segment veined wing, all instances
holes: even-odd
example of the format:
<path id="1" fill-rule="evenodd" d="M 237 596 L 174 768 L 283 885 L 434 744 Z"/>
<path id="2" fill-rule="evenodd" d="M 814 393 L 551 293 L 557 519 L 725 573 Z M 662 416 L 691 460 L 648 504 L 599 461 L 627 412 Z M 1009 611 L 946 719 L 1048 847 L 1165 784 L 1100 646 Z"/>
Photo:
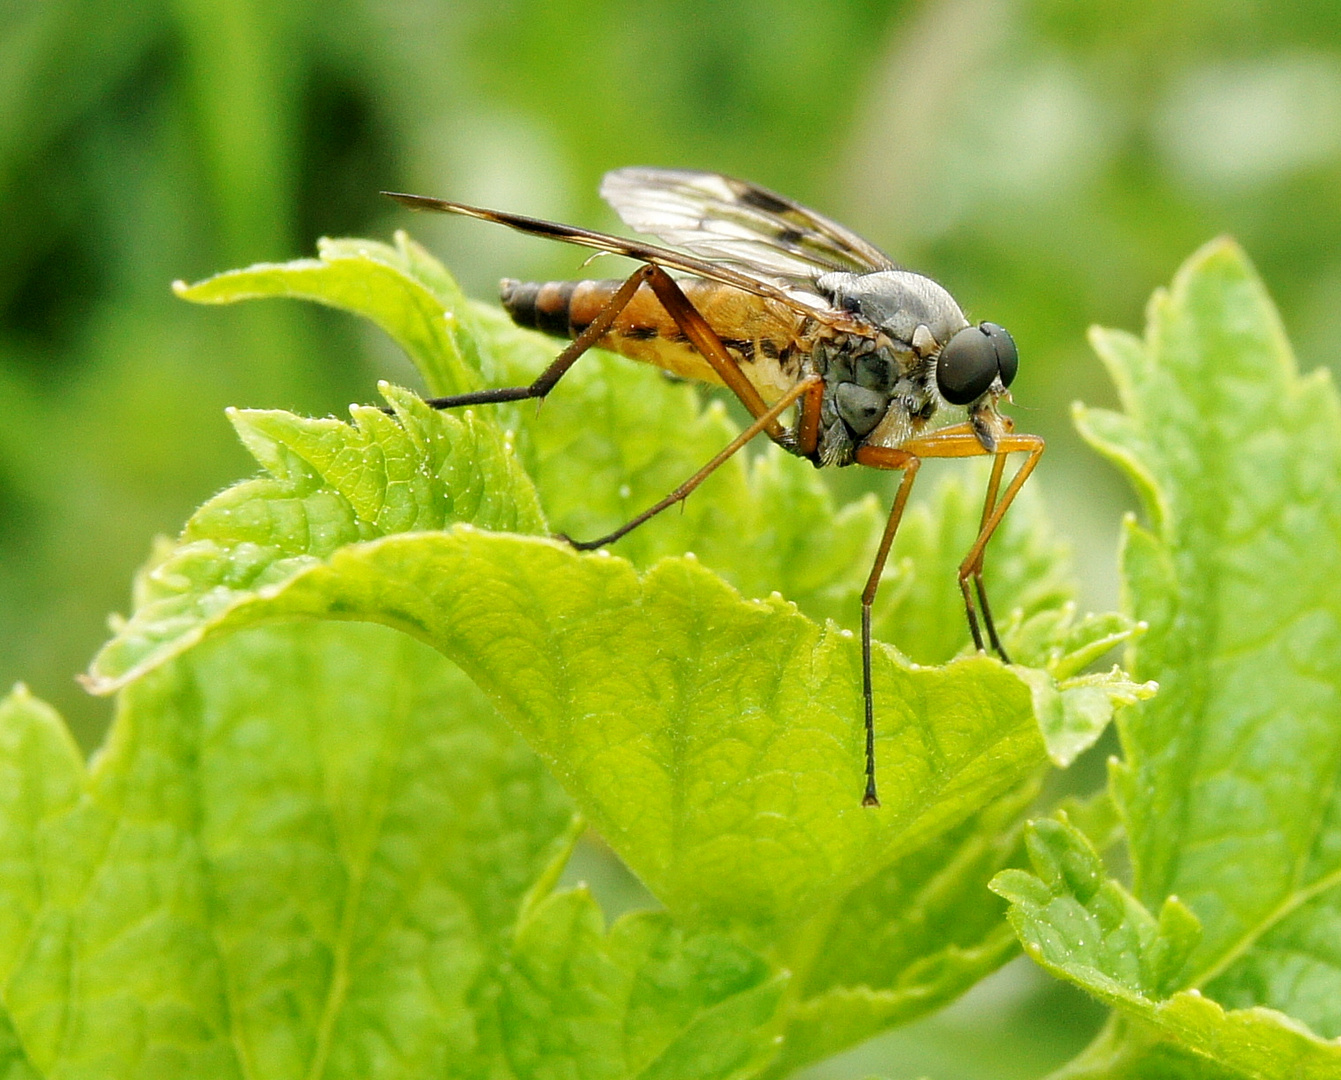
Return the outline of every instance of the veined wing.
<path id="1" fill-rule="evenodd" d="M 501 224 L 528 234 L 547 237 L 657 265 L 723 283 L 743 291 L 781 302 L 825 323 L 852 329 L 862 326 L 845 313 L 833 310 L 829 303 L 807 286 L 815 275 L 809 274 L 804 284 L 792 284 L 782 280 L 773 280 L 742 268 L 700 258 L 694 255 L 638 241 L 517 214 L 492 210 L 430 197 L 396 192 L 381 192 L 408 208 L 452 213 Z"/>
<path id="2" fill-rule="evenodd" d="M 615 170 L 604 176 L 599 192 L 632 230 L 653 236 L 715 264 L 731 266 L 747 274 L 811 281 L 823 273 L 838 271 L 861 273 L 897 268 L 895 263 L 876 247 L 839 224 L 783 196 L 747 182 L 709 172 L 632 167 Z"/>

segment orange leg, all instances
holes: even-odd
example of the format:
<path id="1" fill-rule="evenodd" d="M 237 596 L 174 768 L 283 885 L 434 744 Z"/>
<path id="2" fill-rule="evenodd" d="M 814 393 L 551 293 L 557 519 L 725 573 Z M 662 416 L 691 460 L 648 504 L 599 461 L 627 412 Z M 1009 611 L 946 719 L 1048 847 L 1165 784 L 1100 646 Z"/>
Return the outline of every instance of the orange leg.
<path id="1" fill-rule="evenodd" d="M 683 501 L 710 475 L 758 434 L 768 429 L 787 408 L 804 398 L 803 411 L 811 400 L 819 401 L 817 392 L 822 392 L 823 382 L 820 376 L 812 375 L 795 386 L 757 418 L 711 460 L 671 493 L 611 533 L 591 541 L 575 541 L 565 536 L 560 537 L 579 550 L 593 550 L 614 542 L 671 506 Z"/>
<path id="2" fill-rule="evenodd" d="M 801 399 L 794 434 L 794 443 L 790 448 L 800 456 L 812 460 L 818 445 L 820 414 L 824 395 L 825 385 L 821 378 L 812 378 L 810 386 Z"/>
<path id="3" fill-rule="evenodd" d="M 672 278 L 658 266 L 644 263 L 625 281 L 598 315 L 555 359 L 530 385 L 489 389 L 425 400 L 432 408 L 443 409 L 544 398 L 580 357 L 603 337 L 643 283 L 649 285 L 678 326 L 755 419 L 772 413 L 764 429 L 772 440 L 790 447 L 791 441 L 778 419 L 722 343 L 719 337 Z M 818 423 L 818 404 L 814 404 L 814 424 Z"/>
<path id="4" fill-rule="evenodd" d="M 992 647 L 1005 663 L 1011 663 L 999 639 L 994 623 L 983 580 L 982 569 L 983 556 L 980 556 L 972 571 L 979 610 Z M 1006 453 L 996 453 L 984 502 L 984 506 L 980 524 L 980 532 L 984 528 L 995 505 L 1006 460 Z"/>
<path id="5" fill-rule="evenodd" d="M 855 455 L 858 463 L 881 469 L 903 469 L 903 475 L 875 558 L 862 594 L 862 650 L 865 727 L 866 782 L 862 806 L 879 807 L 875 775 L 873 683 L 872 676 L 871 615 L 873 603 L 884 567 L 921 462 L 919 457 L 901 449 L 870 447 L 860 447 Z"/>
<path id="6" fill-rule="evenodd" d="M 545 398 L 573 364 L 605 334 L 623 309 L 630 303 L 640 286 L 650 278 L 655 269 L 648 264 L 638 268 L 619 288 L 606 306 L 597 316 L 555 359 L 529 386 L 493 388 L 463 394 L 427 399 L 426 403 L 436 409 L 443 409 Z"/>
<path id="7" fill-rule="evenodd" d="M 1007 434 L 997 440 L 997 461 L 994 465 L 993 474 L 994 481 L 999 481 L 1006 454 L 1023 451 L 1027 456 L 994 506 L 990 496 L 994 495 L 995 482 L 989 490 L 989 500 L 984 507 L 984 517 L 977 539 L 960 567 L 959 576 L 962 589 L 969 574 L 975 574 L 980 582 L 984 552 L 987 544 L 999 526 L 1007 510 L 1038 463 L 1045 448 L 1045 441 L 1039 436 L 1026 434 Z M 988 612 L 984 607 L 984 617 Z"/>
<path id="8" fill-rule="evenodd" d="M 674 280 L 660 267 L 648 265 L 648 282 L 665 309 L 726 385 L 757 420 L 770 410 L 768 406 L 713 330 Z M 775 416 L 765 428 L 770 438 L 779 443 L 786 442 L 785 432 Z"/>
<path id="9" fill-rule="evenodd" d="M 1000 644 L 991 615 L 981 577 L 985 547 L 1023 484 L 1035 467 L 1045 448 L 1044 440 L 1038 436 L 1008 433 L 998 439 L 992 473 L 978 536 L 958 570 L 958 582 L 965 601 L 966 615 L 978 651 L 985 650 L 969 582 L 971 577 L 981 602 L 982 617 L 987 628 L 989 640 L 1003 660 L 1010 662 Z M 987 453 L 966 423 L 941 430 L 907 442 L 900 448 L 922 457 L 953 458 L 981 456 Z M 1026 452 L 1027 456 L 998 501 L 996 495 L 1004 470 L 1005 456 L 1015 452 Z"/>
<path id="10" fill-rule="evenodd" d="M 879 806 L 875 780 L 874 743 L 874 714 L 871 663 L 871 611 L 876 592 L 915 477 L 922 459 L 980 456 L 988 453 L 966 422 L 906 442 L 898 448 L 864 446 L 857 449 L 856 462 L 870 467 L 902 470 L 904 474 L 862 596 L 863 684 L 866 732 L 866 788 L 862 805 Z M 1009 433 L 998 439 L 978 536 L 959 568 L 958 579 L 969 625 L 977 650 L 985 651 L 968 581 L 973 579 L 989 640 L 1004 662 L 1009 663 L 994 626 L 981 575 L 985 547 L 1044 451 L 1044 440 L 1038 436 Z M 1024 451 L 1028 456 L 998 499 L 1007 454 Z"/>

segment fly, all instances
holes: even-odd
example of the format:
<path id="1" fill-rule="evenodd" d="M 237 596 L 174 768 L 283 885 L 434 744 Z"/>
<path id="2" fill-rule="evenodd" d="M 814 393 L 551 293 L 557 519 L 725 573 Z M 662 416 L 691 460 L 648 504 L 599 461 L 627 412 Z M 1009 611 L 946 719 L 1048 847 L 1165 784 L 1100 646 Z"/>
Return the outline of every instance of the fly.
<path id="1" fill-rule="evenodd" d="M 877 806 L 870 614 L 880 579 L 920 464 L 925 458 L 993 457 L 978 535 L 958 568 L 958 581 L 975 647 L 985 652 L 984 638 L 1005 663 L 1010 663 L 994 624 L 982 576 L 985 547 L 1045 449 L 1042 437 L 1016 432 L 997 407 L 1017 373 L 1018 352 L 1007 330 L 992 322 L 969 323 L 953 297 L 934 280 L 899 267 L 877 248 L 844 227 L 772 191 L 715 173 L 626 167 L 606 174 L 599 192 L 632 230 L 662 239 L 664 247 L 548 221 L 416 195 L 385 193 L 410 209 L 443 211 L 495 222 L 517 230 L 628 257 L 642 264 L 624 280 L 501 284 L 501 303 L 516 322 L 572 341 L 533 383 L 428 400 L 435 409 L 544 398 L 585 350 L 597 345 L 687 377 L 727 386 L 754 419 L 729 445 L 673 492 L 610 534 L 571 546 L 588 551 L 608 545 L 687 496 L 720 465 L 760 433 L 818 467 L 857 464 L 903 474 L 862 596 L 862 646 L 866 768 L 863 806 Z M 1003 489 L 1005 461 L 1014 452 L 1027 456 Z M 963 419 L 938 427 L 932 422 L 946 410 L 963 409 Z M 788 428 L 781 418 L 795 405 L 795 422 Z"/>

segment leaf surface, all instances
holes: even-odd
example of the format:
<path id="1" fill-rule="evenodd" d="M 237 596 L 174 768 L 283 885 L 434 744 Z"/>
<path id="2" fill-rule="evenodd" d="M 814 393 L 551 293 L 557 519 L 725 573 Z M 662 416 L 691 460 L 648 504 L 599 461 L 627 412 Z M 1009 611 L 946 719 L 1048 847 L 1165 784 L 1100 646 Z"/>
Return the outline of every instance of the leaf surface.
<path id="1" fill-rule="evenodd" d="M 1123 714 L 1118 725 L 1126 760 L 1112 765 L 1110 788 L 1129 846 L 1135 896 L 1107 880 L 1091 847 L 1070 825 L 1044 821 L 1031 838 L 1035 875 L 1008 869 L 992 885 L 1012 902 L 1011 919 L 1027 951 L 1052 972 L 1079 984 L 1116 1009 L 1113 1020 L 1093 1046 L 1059 1077 L 1196 1076 L 1304 1077 L 1341 1075 L 1341 1026 L 1341 955 L 1335 946 L 1341 890 L 1341 650 L 1337 649 L 1341 596 L 1336 571 L 1341 560 L 1341 408 L 1326 372 L 1300 377 L 1275 310 L 1244 255 L 1221 240 L 1202 249 L 1151 302 L 1146 339 L 1096 329 L 1092 340 L 1120 390 L 1123 414 L 1076 408 L 1081 433 L 1125 471 L 1145 504 L 1149 528 L 1127 521 L 1122 554 L 1126 605 L 1148 632 L 1130 647 L 1135 674 L 1161 683 L 1158 699 Z"/>
<path id="2" fill-rule="evenodd" d="M 309 624 L 250 631 L 200 648 L 147 676 L 124 693 L 108 745 L 87 771 L 55 716 L 19 694 L 0 709 L 5 791 L 0 869 L 0 983 L 14 1029 L 33 1068 L 42 1076 L 405 1076 L 454 1068 L 453 1075 L 484 1074 L 500 1040 L 488 986 L 502 963 L 523 899 L 569 844 L 571 806 L 534 756 L 491 713 L 462 676 L 426 647 L 377 627 Z"/>
<path id="3" fill-rule="evenodd" d="M 762 959 L 728 938 L 714 935 L 686 936 L 664 912 L 634 912 L 622 918 L 605 933 L 600 909 L 583 889 L 553 895 L 528 914 L 518 931 L 500 1003 L 507 1063 L 519 1078 L 618 1077 L 644 1078 L 701 1077 L 707 1080 L 754 1075 L 777 1051 L 777 1014 L 788 977 L 774 973 Z"/>
<path id="4" fill-rule="evenodd" d="M 1135 654 L 1136 676 L 1160 681 L 1159 699 L 1127 714 L 1120 729 L 1126 761 L 1114 771 L 1113 788 L 1131 846 L 1136 896 L 1151 906 L 1176 893 L 1200 918 L 1204 932 L 1185 979 L 1226 1004 L 1278 1007 L 1329 1036 L 1341 1035 L 1341 957 L 1333 943 L 1341 901 L 1341 490 L 1341 408 L 1327 372 L 1300 377 L 1274 308 L 1242 252 L 1225 241 L 1205 247 L 1152 302 L 1146 340 L 1097 331 L 1094 342 L 1120 389 L 1124 415 L 1080 411 L 1081 431 L 1125 469 L 1146 501 L 1151 527 L 1127 526 L 1123 559 L 1130 612 L 1150 625 Z"/>
<path id="5" fill-rule="evenodd" d="M 762 1064 L 756 1032 L 785 1037 L 782 1071 L 937 1006 L 1005 960 L 1015 948 L 984 882 L 1018 853 L 1018 822 L 1046 756 L 1064 764 L 1100 733 L 1114 709 L 1150 692 L 1120 675 L 1082 676 L 1084 666 L 1134 631 L 1123 619 L 1078 619 L 1069 607 L 1068 562 L 1027 493 L 994 546 L 988 576 L 1012 653 L 1038 670 L 969 657 L 942 668 L 920 667 L 883 646 L 876 654 L 878 756 L 885 806 L 873 813 L 858 806 L 863 760 L 858 649 L 851 634 L 798 613 L 852 621 L 883 514 L 871 499 L 837 509 L 815 470 L 771 447 L 723 466 L 687 503 L 616 545 L 623 557 L 584 555 L 539 537 L 481 532 L 460 523 L 525 535 L 553 526 L 580 537 L 609 530 L 664 494 L 730 440 L 735 431 L 719 404 L 703 409 L 692 390 L 623 360 L 593 353 L 574 368 L 538 415 L 529 405 L 434 414 L 401 390 L 382 388 L 395 416 L 356 407 L 352 424 L 256 412 L 233 413 L 234 425 L 266 473 L 210 500 L 140 579 L 134 613 L 92 667 L 91 684 L 109 691 L 220 635 L 280 619 L 369 620 L 402 629 L 455 659 L 544 758 L 598 830 L 667 905 L 672 915 L 598 933 L 599 914 L 575 894 L 540 905 L 555 936 L 537 941 L 537 981 L 576 999 L 588 993 L 561 958 L 637 960 L 621 943 L 657 940 L 657 950 L 704 949 L 733 933 L 796 974 L 787 989 L 771 974 L 720 1000 L 698 1000 L 695 979 L 657 1006 L 667 1016 L 691 1005 L 686 1031 L 719 1027 L 740 1050 L 718 1054 L 715 1041 L 678 1033 L 657 1054 L 708 1053 L 696 1070 L 727 1076 L 737 1060 Z M 431 386 L 465 356 L 490 360 L 495 382 L 525 384 L 551 359 L 557 346 L 477 306 L 465 311 L 447 273 L 402 238 L 394 251 L 350 241 L 323 247 L 323 260 L 223 274 L 188 290 L 201 301 L 296 293 L 373 316 L 406 347 Z M 899 538 L 876 622 L 930 660 L 950 660 L 967 637 L 953 572 L 977 529 L 983 473 L 941 487 Z M 575 1007 L 568 1040 L 631 1023 L 610 1000 Z M 448 308 L 449 335 L 423 314 L 426 294 Z"/>
<path id="6" fill-rule="evenodd" d="M 228 303 L 257 298 L 289 298 L 310 300 L 367 317 L 388 333 L 414 362 L 433 396 L 464 392 L 477 387 L 482 360 L 471 325 L 468 305 L 450 275 L 403 232 L 397 232 L 394 246 L 368 240 L 320 240 L 318 258 L 259 265 L 228 271 L 193 284 L 176 282 L 173 290 L 184 299 L 199 303 Z"/>
<path id="7" fill-rule="evenodd" d="M 1101 861 L 1081 834 L 1063 821 L 1043 821 L 1030 828 L 1029 847 L 1034 873 L 1006 869 L 993 880 L 992 888 L 1011 902 L 1010 919 L 1027 953 L 1045 969 L 1084 988 L 1122 1013 L 1127 1022 L 1105 1033 L 1071 1076 L 1164 1075 L 1153 1070 L 1156 1062 L 1165 1062 L 1170 1075 L 1230 1075 L 1265 1080 L 1321 1080 L 1341 1075 L 1341 1042 L 1322 1039 L 1290 1016 L 1271 1008 L 1229 1009 L 1196 989 L 1181 989 L 1188 960 L 1196 951 L 1203 932 L 1195 915 L 1175 897 L 1164 901 L 1157 918 L 1117 883 L 1105 878 Z"/>
<path id="8" fill-rule="evenodd" d="M 269 475 L 240 485 L 207 503 L 142 582 L 136 613 L 92 667 L 91 684 L 110 690 L 213 633 L 284 617 L 378 620 L 429 642 L 462 665 L 546 760 L 599 830 L 670 909 L 691 925 L 744 926 L 763 934 L 806 917 L 808 902 L 838 881 L 855 884 L 1020 783 L 1040 765 L 1045 744 L 1035 717 L 1042 683 L 1059 698 L 1047 707 L 1097 735 L 1110 714 L 1136 692 L 1118 676 L 1099 685 L 1107 710 L 1058 707 L 1077 693 L 1042 673 L 1033 681 L 986 658 L 968 658 L 943 669 L 912 666 L 890 650 L 877 655 L 878 741 L 886 805 L 875 815 L 859 807 L 863 755 L 858 643 L 834 626 L 817 626 L 780 597 L 747 601 L 691 557 L 659 558 L 658 545 L 678 546 L 687 527 L 740 582 L 793 581 L 814 603 L 851 594 L 865 567 L 830 558 L 837 536 L 864 547 L 875 519 L 836 512 L 806 466 L 771 454 L 712 478 L 685 518 L 631 553 L 651 563 L 641 576 L 619 557 L 579 555 L 550 541 L 442 528 L 455 520 L 522 532 L 544 528 L 534 494 L 517 462 L 530 462 L 563 528 L 578 512 L 567 491 L 610 514 L 610 490 L 664 491 L 639 470 L 670 447 L 698 465 L 697 449 L 717 449 L 731 434 L 719 409 L 698 410 L 685 387 L 666 386 L 657 374 L 593 357 L 540 421 L 524 425 L 517 459 L 481 410 L 457 417 L 432 414 L 402 392 L 385 390 L 397 416 L 359 408 L 351 425 L 266 414 L 237 414 L 234 423 Z M 490 353 L 506 366 L 545 363 L 541 342 L 474 313 Z M 778 515 L 748 483 L 806 507 L 809 518 Z M 785 523 L 750 547 L 751 527 L 774 518 Z M 1002 562 L 1021 564 L 1011 544 Z"/>
<path id="9" fill-rule="evenodd" d="M 1022 859 L 1023 814 L 1037 796 L 1040 782 L 1035 778 L 1019 786 L 940 837 L 895 861 L 873 878 L 839 894 L 799 932 L 788 953 L 789 967 L 806 972 L 790 1014 L 783 1051 L 770 1074 L 780 1076 L 939 1007 L 1017 954 L 1018 944 L 1003 918 L 1005 906 L 984 901 L 987 883 L 997 871 Z"/>
<path id="10" fill-rule="evenodd" d="M 462 666 L 550 764 L 599 830 L 669 907 L 684 917 L 761 925 L 800 916 L 806 901 L 833 879 L 874 871 L 906 844 L 950 826 L 992 791 L 1003 792 L 1040 764 L 1044 750 L 1027 684 L 993 659 L 971 657 L 943 669 L 909 667 L 890 652 L 880 652 L 875 689 L 883 706 L 877 740 L 885 778 L 885 806 L 876 814 L 861 808 L 860 657 L 853 637 L 811 623 L 784 601 L 747 601 L 692 559 L 665 559 L 642 577 L 617 557 L 577 554 L 557 542 L 457 527 L 447 532 L 402 534 L 343 547 L 290 577 L 223 608 L 206 626 L 214 633 L 288 616 L 381 621 L 430 642 Z M 156 638 L 130 621 L 125 641 Z M 160 659 L 181 646 L 171 642 L 153 654 Z"/>

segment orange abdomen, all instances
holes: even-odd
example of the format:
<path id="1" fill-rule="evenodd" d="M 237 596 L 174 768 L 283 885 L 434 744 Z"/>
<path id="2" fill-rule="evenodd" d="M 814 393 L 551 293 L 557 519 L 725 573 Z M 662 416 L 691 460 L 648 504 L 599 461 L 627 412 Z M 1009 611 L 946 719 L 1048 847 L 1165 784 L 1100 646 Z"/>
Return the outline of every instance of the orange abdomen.
<path id="1" fill-rule="evenodd" d="M 766 401 L 774 400 L 793 385 L 798 377 L 801 355 L 798 340 L 802 316 L 765 299 L 722 284 L 691 278 L 677 282 L 693 305 L 698 309 Z M 708 363 L 690 343 L 647 284 L 643 284 L 598 343 L 602 347 L 681 376 L 717 384 L 721 381 Z M 595 320 L 624 282 L 617 280 L 525 283 L 505 278 L 500 287 L 501 302 L 516 324 L 568 339 L 575 338 Z"/>

